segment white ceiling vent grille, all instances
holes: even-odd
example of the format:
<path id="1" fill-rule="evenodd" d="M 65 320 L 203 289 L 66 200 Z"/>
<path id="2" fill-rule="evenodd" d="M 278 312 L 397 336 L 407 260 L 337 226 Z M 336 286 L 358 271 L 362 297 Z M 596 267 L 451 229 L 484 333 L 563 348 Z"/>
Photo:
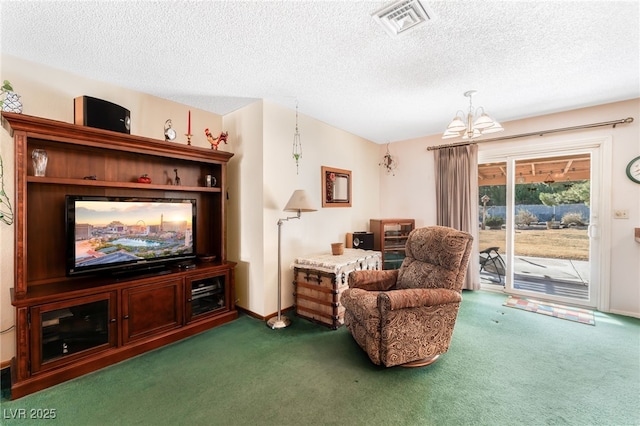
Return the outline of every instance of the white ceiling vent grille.
<path id="1" fill-rule="evenodd" d="M 401 0 L 376 12 L 372 16 L 385 30 L 390 35 L 394 37 L 413 29 L 431 19 L 433 15 L 421 4 L 419 0 Z"/>

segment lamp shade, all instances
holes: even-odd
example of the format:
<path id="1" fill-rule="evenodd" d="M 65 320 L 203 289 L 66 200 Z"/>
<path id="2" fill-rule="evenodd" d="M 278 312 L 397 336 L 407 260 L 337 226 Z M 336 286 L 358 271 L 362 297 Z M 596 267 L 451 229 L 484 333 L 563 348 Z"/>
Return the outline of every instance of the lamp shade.
<path id="1" fill-rule="evenodd" d="M 474 128 L 481 129 L 481 130 L 487 128 L 488 128 L 494 125 L 494 120 L 490 118 L 487 114 L 483 113 L 480 117 L 478 117 L 474 123 Z"/>
<path id="2" fill-rule="evenodd" d="M 442 139 L 448 139 L 455 138 L 460 136 L 460 132 L 454 132 L 447 129 L 442 136 Z"/>
<path id="3" fill-rule="evenodd" d="M 484 129 L 482 131 L 483 134 L 494 133 L 503 131 L 505 129 L 496 121 L 494 121 L 492 126 Z"/>
<path id="4" fill-rule="evenodd" d="M 298 189 L 294 191 L 292 195 L 283 210 L 283 211 L 302 212 L 310 212 L 318 210 L 312 205 L 309 196 L 305 190 Z"/>
<path id="5" fill-rule="evenodd" d="M 463 121 L 461 117 L 457 116 L 456 116 L 448 126 L 447 129 L 449 131 L 456 132 L 460 131 L 465 130 L 467 126 L 466 125 Z"/>

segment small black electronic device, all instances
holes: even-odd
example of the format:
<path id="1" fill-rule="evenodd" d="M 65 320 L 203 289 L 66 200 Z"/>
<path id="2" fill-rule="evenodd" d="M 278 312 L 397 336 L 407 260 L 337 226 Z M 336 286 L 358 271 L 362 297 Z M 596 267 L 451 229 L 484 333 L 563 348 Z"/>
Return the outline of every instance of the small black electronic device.
<path id="1" fill-rule="evenodd" d="M 354 232 L 352 233 L 348 233 L 347 236 L 346 247 L 351 248 L 367 250 L 373 250 L 373 233 L 369 232 Z"/>
<path id="2" fill-rule="evenodd" d="M 74 116 L 75 124 L 123 133 L 130 134 L 130 127 L 131 120 L 130 115 L 130 111 L 121 106 L 108 101 L 88 96 L 82 96 L 74 98 Z"/>

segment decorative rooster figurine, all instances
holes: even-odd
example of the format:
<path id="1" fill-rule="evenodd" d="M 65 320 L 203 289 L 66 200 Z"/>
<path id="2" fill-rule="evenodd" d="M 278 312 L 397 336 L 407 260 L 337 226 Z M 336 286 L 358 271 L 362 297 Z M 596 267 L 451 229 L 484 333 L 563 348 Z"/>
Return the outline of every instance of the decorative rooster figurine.
<path id="1" fill-rule="evenodd" d="M 213 137 L 209 129 L 207 127 L 205 130 L 205 134 L 207 138 L 207 139 L 212 146 L 212 149 L 217 150 L 221 142 L 224 142 L 224 144 L 228 144 L 227 143 L 228 132 L 221 132 L 218 137 Z"/>

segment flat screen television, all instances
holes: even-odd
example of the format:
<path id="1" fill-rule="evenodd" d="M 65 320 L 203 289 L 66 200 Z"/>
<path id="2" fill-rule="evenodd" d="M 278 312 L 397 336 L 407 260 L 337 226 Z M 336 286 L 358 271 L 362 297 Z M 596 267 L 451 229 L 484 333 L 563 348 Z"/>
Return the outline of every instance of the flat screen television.
<path id="1" fill-rule="evenodd" d="M 69 276 L 93 273 L 121 273 L 136 272 L 166 267 L 173 263 L 195 258 L 196 250 L 196 200 L 190 199 L 84 196 L 67 195 L 65 199 L 66 211 L 66 272 Z"/>

